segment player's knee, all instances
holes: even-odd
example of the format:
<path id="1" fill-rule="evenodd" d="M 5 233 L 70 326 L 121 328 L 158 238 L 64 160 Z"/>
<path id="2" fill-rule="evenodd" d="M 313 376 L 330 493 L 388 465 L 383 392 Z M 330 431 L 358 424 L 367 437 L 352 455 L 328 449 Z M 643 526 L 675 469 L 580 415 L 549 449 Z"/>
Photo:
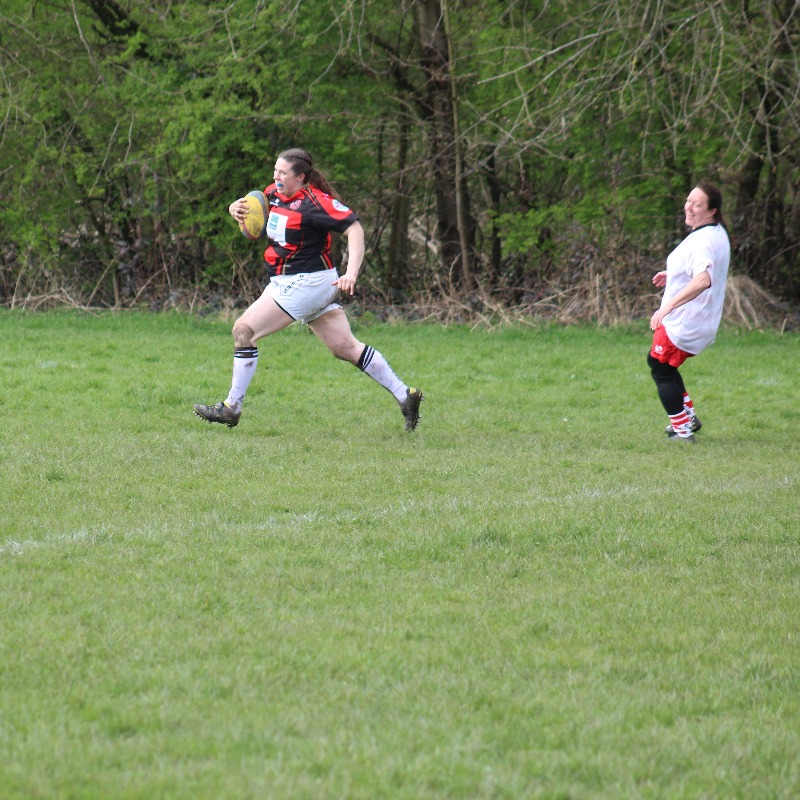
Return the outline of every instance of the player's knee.
<path id="1" fill-rule="evenodd" d="M 358 365 L 361 355 L 365 347 L 352 337 L 348 340 L 342 340 L 333 344 L 330 348 L 331 353 L 338 359 L 349 362 L 353 364 Z"/>
<path id="2" fill-rule="evenodd" d="M 330 347 L 330 351 L 334 357 L 340 360 L 347 361 L 354 363 L 350 350 L 341 344 L 338 344 Z"/>
<path id="3" fill-rule="evenodd" d="M 653 378 L 656 382 L 661 382 L 673 380 L 677 371 L 675 367 L 661 362 L 652 356 L 652 354 L 648 354 L 647 361 L 649 367 Z"/>
<path id="4" fill-rule="evenodd" d="M 235 348 L 255 347 L 253 329 L 246 323 L 242 322 L 241 318 L 236 320 L 233 327 L 232 332 Z"/>

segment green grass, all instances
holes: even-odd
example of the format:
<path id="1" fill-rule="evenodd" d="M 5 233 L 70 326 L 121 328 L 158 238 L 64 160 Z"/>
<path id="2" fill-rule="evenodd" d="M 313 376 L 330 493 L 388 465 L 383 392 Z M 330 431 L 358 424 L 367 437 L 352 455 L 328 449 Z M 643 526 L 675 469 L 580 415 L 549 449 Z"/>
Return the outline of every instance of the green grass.
<path id="1" fill-rule="evenodd" d="M 484 331 L 428 326 L 356 325 L 356 335 L 382 351 L 402 378 L 426 391 L 421 428 L 408 436 L 391 396 L 351 366 L 337 361 L 306 331 L 295 327 L 260 343 L 260 366 L 237 429 L 207 425 L 191 415 L 192 402 L 218 402 L 227 391 L 231 365 L 230 324 L 177 315 L 47 313 L 32 316 L 0 312 L 2 502 L 0 512 L 0 798 L 15 798 L 308 798 L 509 798 L 797 798 L 800 794 L 800 511 L 798 433 L 800 340 L 794 334 L 724 330 L 713 347 L 682 370 L 704 423 L 696 448 L 666 442 L 664 416 L 644 362 L 650 339 L 644 326 L 617 330 L 549 327 Z"/>

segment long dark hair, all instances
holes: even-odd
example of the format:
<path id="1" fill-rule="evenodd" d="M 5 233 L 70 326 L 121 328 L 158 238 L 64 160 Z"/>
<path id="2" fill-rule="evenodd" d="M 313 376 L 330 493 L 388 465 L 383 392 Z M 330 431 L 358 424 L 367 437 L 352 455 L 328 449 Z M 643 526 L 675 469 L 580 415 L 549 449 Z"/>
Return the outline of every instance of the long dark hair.
<path id="1" fill-rule="evenodd" d="M 278 157 L 285 160 L 290 164 L 295 175 L 305 174 L 305 184 L 314 186 L 329 195 L 337 199 L 342 200 L 330 184 L 324 174 L 314 166 L 313 159 L 309 152 L 301 148 L 290 148 L 280 153 Z"/>
<path id="2" fill-rule="evenodd" d="M 701 181 L 695 185 L 708 197 L 709 210 L 715 210 L 715 221 L 723 226 L 727 231 L 727 225 L 723 215 L 723 201 L 722 194 L 719 188 L 707 181 Z"/>

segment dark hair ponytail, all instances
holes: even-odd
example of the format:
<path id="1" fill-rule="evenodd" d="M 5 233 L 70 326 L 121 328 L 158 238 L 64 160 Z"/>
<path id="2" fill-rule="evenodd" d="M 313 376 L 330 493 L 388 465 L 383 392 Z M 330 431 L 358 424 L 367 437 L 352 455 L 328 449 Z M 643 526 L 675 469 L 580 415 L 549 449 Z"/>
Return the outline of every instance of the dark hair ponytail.
<path id="1" fill-rule="evenodd" d="M 723 215 L 723 201 L 722 194 L 719 188 L 707 181 L 702 181 L 697 183 L 697 187 L 708 197 L 708 204 L 710 209 L 715 211 L 715 221 L 723 226 L 727 231 L 727 225 Z"/>
<path id="2" fill-rule="evenodd" d="M 315 167 L 313 163 L 313 158 L 309 152 L 301 148 L 290 148 L 280 153 L 278 157 L 283 159 L 290 164 L 295 175 L 304 174 L 306 184 L 311 185 L 321 190 L 327 194 L 337 199 L 342 200 L 330 184 L 324 174 Z"/>

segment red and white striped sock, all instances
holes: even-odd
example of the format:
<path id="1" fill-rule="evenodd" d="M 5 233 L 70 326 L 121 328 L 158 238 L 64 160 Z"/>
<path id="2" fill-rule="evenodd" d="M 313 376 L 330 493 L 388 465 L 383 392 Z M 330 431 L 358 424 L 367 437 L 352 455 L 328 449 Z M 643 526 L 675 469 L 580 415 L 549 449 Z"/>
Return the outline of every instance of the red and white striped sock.
<path id="1" fill-rule="evenodd" d="M 683 438 L 686 438 L 692 435 L 691 426 L 691 418 L 685 409 L 682 411 L 673 415 L 669 415 L 670 423 L 674 432 L 679 436 Z"/>
<path id="2" fill-rule="evenodd" d="M 693 403 L 688 393 L 684 392 L 683 395 L 683 401 L 684 409 L 689 415 L 690 419 L 693 419 L 695 416 L 695 411 Z"/>

